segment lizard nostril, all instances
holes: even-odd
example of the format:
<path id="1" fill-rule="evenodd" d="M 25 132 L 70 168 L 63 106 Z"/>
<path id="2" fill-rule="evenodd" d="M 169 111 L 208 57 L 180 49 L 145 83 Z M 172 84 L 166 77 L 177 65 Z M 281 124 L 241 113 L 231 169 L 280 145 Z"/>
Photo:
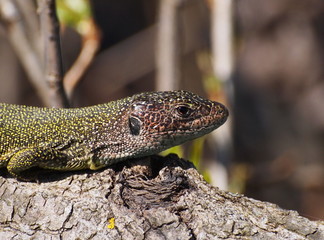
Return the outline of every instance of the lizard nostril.
<path id="1" fill-rule="evenodd" d="M 219 107 L 216 112 L 217 114 L 225 116 L 229 116 L 227 115 L 229 114 L 227 108 L 225 106 L 221 105 L 219 105 Z"/>

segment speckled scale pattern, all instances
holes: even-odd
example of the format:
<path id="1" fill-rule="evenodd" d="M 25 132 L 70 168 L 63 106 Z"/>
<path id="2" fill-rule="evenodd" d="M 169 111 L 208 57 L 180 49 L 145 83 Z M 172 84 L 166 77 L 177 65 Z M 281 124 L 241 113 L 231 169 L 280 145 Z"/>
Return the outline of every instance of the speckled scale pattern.
<path id="1" fill-rule="evenodd" d="M 0 103 L 0 167 L 6 167 L 13 176 L 23 178 L 22 173 L 30 168 L 35 166 L 43 168 L 59 170 L 97 169 L 128 158 L 133 158 L 151 155 L 171 147 L 201 136 L 210 132 L 224 123 L 228 115 L 228 111 L 222 104 L 205 99 L 190 92 L 180 90 L 176 91 L 142 93 L 123 99 L 104 104 L 81 108 L 61 109 L 30 107 Z"/>

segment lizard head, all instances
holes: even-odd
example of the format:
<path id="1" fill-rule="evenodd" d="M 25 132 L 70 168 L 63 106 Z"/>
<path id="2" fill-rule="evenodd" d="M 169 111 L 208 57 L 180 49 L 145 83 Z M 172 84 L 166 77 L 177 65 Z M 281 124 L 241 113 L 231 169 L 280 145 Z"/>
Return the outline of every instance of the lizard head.
<path id="1" fill-rule="evenodd" d="M 159 150 L 163 150 L 168 148 L 199 137 L 212 131 L 222 125 L 226 120 L 228 116 L 228 111 L 225 106 L 217 102 L 205 99 L 197 95 L 190 92 L 179 90 L 181 91 L 172 91 L 145 93 L 134 95 L 131 99 L 128 121 L 129 130 L 131 135 L 146 139 L 147 149 L 152 145 L 156 149 L 158 145 Z"/>

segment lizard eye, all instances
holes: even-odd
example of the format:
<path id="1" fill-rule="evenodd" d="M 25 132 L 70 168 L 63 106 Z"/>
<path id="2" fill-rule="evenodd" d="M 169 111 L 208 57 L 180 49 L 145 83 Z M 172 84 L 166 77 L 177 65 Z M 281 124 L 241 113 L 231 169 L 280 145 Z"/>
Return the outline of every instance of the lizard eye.
<path id="1" fill-rule="evenodd" d="M 190 116 L 193 111 L 191 108 L 185 105 L 181 105 L 177 107 L 176 108 L 176 112 L 180 117 L 184 117 L 185 118 Z"/>

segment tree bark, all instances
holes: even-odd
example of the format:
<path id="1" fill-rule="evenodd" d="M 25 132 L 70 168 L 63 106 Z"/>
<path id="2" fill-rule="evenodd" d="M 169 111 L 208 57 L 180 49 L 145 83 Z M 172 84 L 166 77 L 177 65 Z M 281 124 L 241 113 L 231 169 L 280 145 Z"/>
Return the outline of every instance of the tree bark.
<path id="1" fill-rule="evenodd" d="M 38 176 L 39 183 L 27 182 L 21 182 L 8 176 L 5 171 L 1 168 L 0 185 L 0 239 L 324 239 L 324 223 L 311 221 L 301 216 L 295 211 L 284 210 L 273 204 L 248 198 L 242 195 L 222 191 L 206 183 L 190 162 L 180 159 L 175 155 L 170 155 L 166 157 L 154 156 L 149 158 L 127 161 L 101 171 L 92 172 L 88 171 L 76 172 L 49 172 L 39 171 Z"/>

